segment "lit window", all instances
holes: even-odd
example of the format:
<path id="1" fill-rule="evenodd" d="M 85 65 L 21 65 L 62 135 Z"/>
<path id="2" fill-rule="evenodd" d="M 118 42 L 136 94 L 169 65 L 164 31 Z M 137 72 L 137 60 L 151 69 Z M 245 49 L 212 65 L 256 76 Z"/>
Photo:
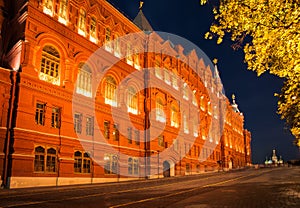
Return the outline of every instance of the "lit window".
<path id="1" fill-rule="evenodd" d="M 205 110 L 204 101 L 204 96 L 201 96 L 200 102 L 200 106 L 201 110 L 205 111 L 203 110 Z"/>
<path id="2" fill-rule="evenodd" d="M 183 118 L 184 132 L 184 133 L 188 134 L 189 132 L 189 128 L 188 119 L 186 115 L 184 113 Z"/>
<path id="3" fill-rule="evenodd" d="M 184 83 L 183 86 L 183 97 L 185 100 L 189 100 L 188 91 L 188 87 L 187 83 Z"/>
<path id="4" fill-rule="evenodd" d="M 97 44 L 98 40 L 97 39 L 97 34 L 96 30 L 97 31 L 96 29 L 97 21 L 95 17 L 93 17 L 91 18 L 90 29 L 90 41 L 91 41 Z"/>
<path id="5" fill-rule="evenodd" d="M 40 125 L 44 125 L 45 117 L 45 103 L 36 103 L 36 109 L 35 118 L 35 122 Z"/>
<path id="6" fill-rule="evenodd" d="M 162 147 L 164 147 L 164 136 L 163 135 L 159 135 L 158 138 L 158 145 Z"/>
<path id="7" fill-rule="evenodd" d="M 85 153 L 82 154 L 80 151 L 76 151 L 74 154 L 74 172 L 77 173 L 90 173 L 91 171 L 91 160 L 89 154 L 85 152 Z"/>
<path id="8" fill-rule="evenodd" d="M 92 97 L 92 74 L 91 70 L 87 64 L 81 63 L 79 66 L 77 79 L 76 88 L 76 92 L 79 94 L 81 94 L 88 97 Z"/>
<path id="9" fill-rule="evenodd" d="M 133 87 L 129 87 L 128 90 L 127 100 L 127 104 L 128 112 L 132 113 L 137 115 L 138 113 L 138 99 L 137 94 L 134 88 Z"/>
<path id="10" fill-rule="evenodd" d="M 198 127 L 199 126 L 198 119 L 196 118 L 194 119 L 193 128 L 193 134 L 196 138 L 197 137 L 199 136 Z"/>
<path id="11" fill-rule="evenodd" d="M 116 86 L 116 82 L 114 78 L 110 76 L 108 76 L 105 81 L 105 103 L 115 107 L 117 107 L 117 103 Z"/>
<path id="12" fill-rule="evenodd" d="M 111 32 L 110 28 L 106 28 L 105 33 L 105 49 L 110 52 L 112 52 L 111 41 Z"/>
<path id="13" fill-rule="evenodd" d="M 120 37 L 119 39 L 117 35 L 115 35 L 114 42 L 114 55 L 119 58 L 121 57 L 120 42 Z"/>
<path id="14" fill-rule="evenodd" d="M 119 128 L 118 124 L 114 124 L 113 127 L 113 133 L 112 131 L 114 141 L 119 141 Z"/>
<path id="15" fill-rule="evenodd" d="M 105 154 L 104 157 L 104 170 L 105 174 L 117 174 L 118 172 L 118 156 L 115 154 Z"/>
<path id="16" fill-rule="evenodd" d="M 68 0 L 60 0 L 59 8 L 59 12 L 58 21 L 65 25 L 67 25 L 67 10 Z"/>
<path id="17" fill-rule="evenodd" d="M 44 0 L 44 4 L 43 11 L 44 13 L 49 15 L 52 16 L 53 16 L 53 8 L 54 8 L 53 4 L 53 0 Z"/>
<path id="18" fill-rule="evenodd" d="M 171 81 L 169 72 L 167 71 L 169 70 L 164 70 L 164 78 L 165 82 L 169 85 L 171 85 Z"/>
<path id="19" fill-rule="evenodd" d="M 74 129 L 76 133 L 81 133 L 82 129 L 82 114 L 76 113 L 74 115 Z"/>
<path id="20" fill-rule="evenodd" d="M 40 79 L 51 83 L 55 85 L 60 85 L 59 67 L 60 63 L 60 56 L 58 52 L 54 47 L 50 46 L 45 46 L 43 49 L 42 53 L 41 68 L 39 75 L 39 77 Z"/>
<path id="21" fill-rule="evenodd" d="M 171 108 L 171 126 L 178 128 L 179 126 L 179 121 L 178 117 L 179 118 L 177 109 L 173 106 Z"/>
<path id="22" fill-rule="evenodd" d="M 61 113 L 60 108 L 56 107 L 52 108 L 51 122 L 51 126 L 55 128 L 60 128 L 61 123 L 60 121 L 61 117 Z"/>
<path id="23" fill-rule="evenodd" d="M 78 33 L 81 35 L 85 36 L 86 34 L 86 12 L 85 10 L 81 8 L 79 13 L 78 26 Z"/>
<path id="24" fill-rule="evenodd" d="M 138 175 L 139 173 L 139 160 L 136 158 L 130 158 L 132 157 L 128 158 L 128 174 L 131 175 Z"/>
<path id="25" fill-rule="evenodd" d="M 131 52 L 132 54 L 132 48 L 130 43 L 127 43 L 126 58 L 127 65 L 128 64 L 133 66 L 133 58 Z"/>
<path id="26" fill-rule="evenodd" d="M 134 67 L 139 70 L 141 69 L 140 63 L 140 59 L 139 55 L 138 50 L 136 50 L 134 56 Z"/>
<path id="27" fill-rule="evenodd" d="M 165 122 L 166 120 L 164 111 L 164 107 L 162 101 L 159 99 L 157 99 L 156 104 L 156 120 L 161 122 Z"/>
<path id="28" fill-rule="evenodd" d="M 92 117 L 87 117 L 86 120 L 86 135 L 89 136 L 93 136 L 94 132 L 94 118 Z"/>
<path id="29" fill-rule="evenodd" d="M 178 85 L 177 76 L 178 75 L 174 74 L 172 76 L 172 83 L 173 89 L 174 87 L 177 91 L 178 89 Z"/>
<path id="30" fill-rule="evenodd" d="M 197 101 L 196 94 L 196 90 L 194 90 L 192 96 L 192 101 L 193 105 L 198 106 Z"/>
<path id="31" fill-rule="evenodd" d="M 44 147 L 39 146 L 35 148 L 35 154 L 34 167 L 34 171 L 39 172 L 56 172 L 57 166 L 56 162 L 57 160 L 56 150 L 53 148 L 49 148 L 46 152 Z"/>
<path id="32" fill-rule="evenodd" d="M 156 60 L 155 63 L 155 73 L 156 77 L 159 77 L 157 78 L 162 79 L 162 71 L 160 67 L 160 63 L 159 60 Z"/>

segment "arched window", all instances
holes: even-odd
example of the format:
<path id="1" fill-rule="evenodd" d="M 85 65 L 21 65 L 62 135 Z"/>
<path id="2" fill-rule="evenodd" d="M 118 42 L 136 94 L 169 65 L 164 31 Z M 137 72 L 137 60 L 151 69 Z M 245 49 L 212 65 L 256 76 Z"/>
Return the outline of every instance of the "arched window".
<path id="1" fill-rule="evenodd" d="M 34 167 L 34 171 L 41 172 L 43 172 L 45 169 L 44 162 L 45 164 L 45 149 L 43 147 L 39 146 L 35 148 L 35 154 Z"/>
<path id="2" fill-rule="evenodd" d="M 178 128 L 179 126 L 179 118 L 178 111 L 175 106 L 172 106 L 171 109 L 171 126 Z"/>
<path id="3" fill-rule="evenodd" d="M 162 102 L 161 99 L 158 98 L 156 101 L 156 120 L 161 122 L 165 122 L 166 120 L 164 111 L 164 107 Z"/>
<path id="4" fill-rule="evenodd" d="M 54 7 L 53 2 L 54 4 L 54 0 L 44 0 L 43 12 L 46 14 L 51 15 L 49 16 L 53 16 L 53 11 Z"/>
<path id="5" fill-rule="evenodd" d="M 105 174 L 117 174 L 118 172 L 118 156 L 115 154 L 105 154 L 104 157 L 104 170 Z"/>
<path id="6" fill-rule="evenodd" d="M 39 146 L 35 148 L 35 154 L 34 167 L 34 171 L 39 172 L 45 172 L 52 173 L 56 172 L 57 166 L 56 160 L 57 161 L 56 149 L 52 148 L 47 149 L 47 151 L 46 152 L 44 147 Z"/>
<path id="7" fill-rule="evenodd" d="M 76 92 L 79 94 L 81 94 L 88 97 L 92 97 L 92 74 L 91 70 L 89 66 L 83 63 L 82 63 L 80 64 L 79 64 L 77 80 L 76 88 Z"/>
<path id="8" fill-rule="evenodd" d="M 53 148 L 51 148 L 47 150 L 47 154 L 46 169 L 47 172 L 56 172 L 56 150 Z"/>
<path id="9" fill-rule="evenodd" d="M 39 76 L 40 79 L 51 83 L 55 85 L 60 85 L 60 76 L 59 72 L 60 62 L 60 57 L 59 52 L 53 47 L 48 45 L 43 48 L 42 53 L 41 67 L 40 71 Z"/>
<path id="10" fill-rule="evenodd" d="M 65 25 L 67 25 L 67 19 L 68 21 L 67 14 L 67 10 L 68 0 L 60 0 L 59 7 L 59 12 L 58 21 Z"/>
<path id="11" fill-rule="evenodd" d="M 138 114 L 138 99 L 136 90 L 132 87 L 129 87 L 128 89 L 127 102 L 128 112 L 135 114 Z"/>
<path id="12" fill-rule="evenodd" d="M 86 12 L 82 7 L 79 12 L 78 25 L 78 33 L 81 35 L 85 36 L 86 34 Z"/>
<path id="13" fill-rule="evenodd" d="M 116 82 L 114 78 L 110 76 L 108 76 L 107 78 L 106 76 L 105 85 L 105 103 L 115 107 L 117 106 L 117 100 L 116 87 L 117 89 L 116 85 Z"/>
<path id="14" fill-rule="evenodd" d="M 82 153 L 80 151 L 76 151 L 74 154 L 74 172 L 77 173 L 81 173 L 82 171 Z"/>

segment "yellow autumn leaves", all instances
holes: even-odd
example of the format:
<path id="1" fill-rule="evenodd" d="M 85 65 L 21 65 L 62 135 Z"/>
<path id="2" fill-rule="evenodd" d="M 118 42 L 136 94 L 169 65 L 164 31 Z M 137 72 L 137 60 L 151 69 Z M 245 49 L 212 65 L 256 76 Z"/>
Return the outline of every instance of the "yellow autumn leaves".
<path id="1" fill-rule="evenodd" d="M 204 35 L 206 39 L 216 38 L 219 45 L 222 41 L 226 34 L 230 36 L 231 40 L 235 42 L 234 46 L 243 48 L 248 69 L 256 72 L 258 76 L 267 71 L 270 73 L 286 79 L 281 94 L 277 95 L 279 99 L 278 104 L 278 112 L 286 122 L 292 133 L 296 138 L 300 140 L 300 85 L 299 87 L 300 78 L 300 0 L 220 0 L 220 5 L 213 10 L 215 17 L 215 21 L 211 26 L 209 32 Z M 201 5 L 207 3 L 207 0 L 200 0 Z"/>

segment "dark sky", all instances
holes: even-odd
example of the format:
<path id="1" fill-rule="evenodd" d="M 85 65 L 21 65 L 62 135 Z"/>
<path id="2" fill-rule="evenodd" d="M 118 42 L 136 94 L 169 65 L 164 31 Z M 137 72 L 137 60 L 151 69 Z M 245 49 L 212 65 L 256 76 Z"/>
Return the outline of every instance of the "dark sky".
<path id="1" fill-rule="evenodd" d="M 271 157 L 272 153 L 272 149 L 276 149 L 277 155 L 281 155 L 285 161 L 290 159 L 294 159 L 300 156 L 297 147 L 292 144 L 293 138 L 289 131 L 284 129 L 284 123 L 276 113 L 277 107 L 277 99 L 273 94 L 280 91 L 283 80 L 267 73 L 257 77 L 255 72 L 247 70 L 247 66 L 244 62 L 244 54 L 242 50 L 233 50 L 231 46 L 232 42 L 225 40 L 222 44 L 217 45 L 215 40 L 208 40 L 204 39 L 204 34 L 208 31 L 213 19 L 212 10 L 215 0 L 210 0 L 209 5 L 201 6 L 198 0 L 188 0 L 184 1 L 180 0 L 144 0 L 143 12 L 154 29 L 153 30 L 171 33 L 182 37 L 194 43 L 208 55 L 211 59 L 218 58 L 218 67 L 227 97 L 231 98 L 232 93 L 236 95 L 236 100 L 240 110 L 245 115 L 245 128 L 251 131 L 252 135 L 252 155 L 253 163 L 261 163 L 265 161 L 266 156 Z M 113 5 L 130 19 L 133 20 L 139 11 L 139 0 L 109 0 Z"/>

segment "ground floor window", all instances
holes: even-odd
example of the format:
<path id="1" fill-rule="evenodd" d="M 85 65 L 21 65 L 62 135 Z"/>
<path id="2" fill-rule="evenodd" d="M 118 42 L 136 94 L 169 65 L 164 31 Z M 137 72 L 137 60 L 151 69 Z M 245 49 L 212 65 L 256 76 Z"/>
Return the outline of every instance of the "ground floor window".
<path id="1" fill-rule="evenodd" d="M 52 148 L 45 148 L 41 146 L 39 146 L 35 148 L 34 170 L 36 172 L 48 172 L 52 173 L 56 172 L 57 168 L 57 157 L 56 153 L 57 153 L 56 149 Z"/>
<path id="2" fill-rule="evenodd" d="M 76 151 L 74 154 L 74 172 L 77 173 L 90 173 L 91 171 L 91 160 L 88 153 L 85 152 L 83 153 L 79 151 Z"/>
<path id="3" fill-rule="evenodd" d="M 117 174 L 118 172 L 118 156 L 115 154 L 105 154 L 104 157 L 104 170 L 105 174 Z"/>
<path id="4" fill-rule="evenodd" d="M 128 158 L 128 174 L 131 175 L 138 175 L 139 173 L 139 160 L 136 158 L 130 158 L 132 157 Z"/>

